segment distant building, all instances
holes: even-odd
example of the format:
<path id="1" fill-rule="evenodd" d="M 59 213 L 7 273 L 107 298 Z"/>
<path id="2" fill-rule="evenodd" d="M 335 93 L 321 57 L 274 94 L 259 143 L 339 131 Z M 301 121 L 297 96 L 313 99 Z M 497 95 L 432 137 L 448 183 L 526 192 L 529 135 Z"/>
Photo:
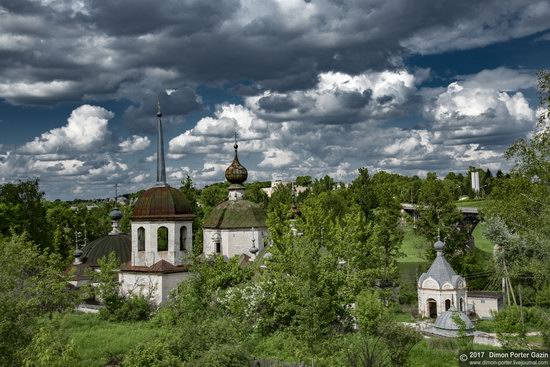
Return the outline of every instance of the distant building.
<path id="1" fill-rule="evenodd" d="M 262 191 L 265 192 L 270 199 L 274 191 L 276 191 L 277 187 L 281 186 L 292 185 L 293 183 L 289 181 L 275 180 L 271 182 L 271 187 L 267 188 L 262 188 Z M 294 184 L 293 189 L 297 195 L 298 194 L 305 192 L 308 188 L 309 187 L 301 186 L 295 186 Z"/>
<path id="2" fill-rule="evenodd" d="M 479 193 L 480 191 L 480 190 L 479 171 L 473 171 L 470 173 L 471 177 L 471 186 L 472 190 L 476 193 Z"/>

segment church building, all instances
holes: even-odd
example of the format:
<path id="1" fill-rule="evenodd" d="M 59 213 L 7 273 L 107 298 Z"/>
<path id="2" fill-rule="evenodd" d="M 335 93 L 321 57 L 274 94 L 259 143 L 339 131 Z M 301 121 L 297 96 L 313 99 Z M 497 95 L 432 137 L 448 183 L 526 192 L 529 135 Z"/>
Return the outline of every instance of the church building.
<path id="1" fill-rule="evenodd" d="M 156 305 L 165 302 L 168 298 L 169 292 L 178 285 L 181 281 L 190 277 L 189 266 L 193 247 L 192 236 L 192 224 L 194 216 L 190 203 L 181 191 L 171 187 L 166 182 L 166 171 L 165 167 L 161 113 L 159 104 L 157 115 L 158 119 L 157 162 L 157 180 L 156 185 L 145 191 L 140 195 L 133 209 L 131 220 L 131 258 L 121 269 L 119 276 L 122 293 L 126 295 L 140 293 L 151 296 Z"/>
<path id="2" fill-rule="evenodd" d="M 418 283 L 418 311 L 420 316 L 434 318 L 449 310 L 453 307 L 460 312 L 466 312 L 467 298 L 467 288 L 465 279 L 454 271 L 445 258 L 443 252 L 445 245 L 442 241 L 438 240 L 434 245 L 437 255 L 428 271 L 420 276 Z"/>
<path id="3" fill-rule="evenodd" d="M 221 255 L 228 259 L 234 256 L 246 255 L 254 260 L 257 253 L 264 248 L 264 241 L 267 236 L 266 213 L 264 209 L 257 204 L 244 199 L 244 183 L 248 177 L 247 169 L 239 162 L 236 136 L 234 146 L 235 154 L 232 162 L 225 172 L 225 177 L 230 184 L 229 189 L 228 200 L 216 206 L 203 222 L 203 251 L 205 256 L 217 254 Z"/>

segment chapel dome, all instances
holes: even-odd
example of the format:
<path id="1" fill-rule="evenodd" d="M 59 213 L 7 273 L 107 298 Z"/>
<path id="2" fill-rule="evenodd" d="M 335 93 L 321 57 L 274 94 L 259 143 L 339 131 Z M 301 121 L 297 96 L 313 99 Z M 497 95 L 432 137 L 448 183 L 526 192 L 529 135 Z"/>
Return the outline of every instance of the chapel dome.
<path id="1" fill-rule="evenodd" d="M 465 323 L 465 330 L 472 330 L 474 327 L 472 322 L 465 313 L 459 311 L 455 309 L 449 309 L 438 316 L 433 326 L 438 329 L 451 330 L 455 331 L 460 330 L 460 326 L 455 322 L 454 318 L 457 316 Z"/>
<path id="2" fill-rule="evenodd" d="M 217 205 L 204 220 L 203 224 L 203 228 L 223 229 L 246 228 L 259 228 L 266 227 L 266 214 L 264 209 L 258 204 L 245 200 L 229 200 Z"/>
<path id="3" fill-rule="evenodd" d="M 134 207 L 133 212 L 132 219 L 148 219 L 153 220 L 157 219 L 184 218 L 191 219 L 193 216 L 193 211 L 190 202 L 182 192 L 167 185 L 153 187 L 143 192 L 139 197 Z"/>
<path id="4" fill-rule="evenodd" d="M 237 153 L 238 146 L 236 141 L 234 145 L 235 152 L 235 156 L 232 162 L 225 172 L 225 177 L 229 183 L 234 184 L 240 185 L 246 181 L 248 177 L 248 173 L 247 170 L 239 161 Z"/>
<path id="5" fill-rule="evenodd" d="M 124 263 L 128 262 L 131 257 L 131 238 L 129 235 L 120 233 L 121 234 L 112 234 L 95 240 L 86 245 L 82 250 L 80 258 L 82 262 L 89 266 L 95 267 L 98 266 L 98 260 L 108 255 L 112 252 L 114 252 L 119 262 Z"/>

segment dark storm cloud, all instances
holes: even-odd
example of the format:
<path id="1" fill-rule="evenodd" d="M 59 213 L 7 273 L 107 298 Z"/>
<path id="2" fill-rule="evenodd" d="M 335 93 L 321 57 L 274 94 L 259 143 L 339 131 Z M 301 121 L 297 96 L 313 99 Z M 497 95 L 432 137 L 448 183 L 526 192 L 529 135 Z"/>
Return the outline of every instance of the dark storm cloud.
<path id="1" fill-rule="evenodd" d="M 176 90 L 170 90 L 170 96 L 165 91 L 161 91 L 156 94 L 150 93 L 143 94 L 138 105 L 129 107 L 125 112 L 123 117 L 130 131 L 152 133 L 156 132 L 157 97 L 161 105 L 161 110 L 165 119 L 176 118 L 183 119 L 183 116 L 192 111 L 200 108 L 201 104 L 194 92 L 190 87 L 181 87 Z"/>
<path id="2" fill-rule="evenodd" d="M 14 103 L 38 103 L 42 100 L 48 103 L 69 99 L 104 98 L 120 97 L 122 84 L 133 84 L 135 90 L 147 88 L 147 69 L 156 68 L 175 72 L 165 82 L 198 84 L 242 80 L 254 80 L 257 90 L 289 91 L 312 88 L 319 73 L 334 70 L 355 74 L 368 70 L 378 70 L 401 65 L 401 57 L 413 52 L 427 52 L 478 47 L 485 44 L 542 31 L 550 26 L 550 8 L 542 1 L 534 1 L 527 5 L 522 0 L 509 1 L 505 7 L 499 1 L 431 1 L 377 0 L 293 2 L 259 2 L 231 0 L 212 2 L 198 0 L 151 2 L 143 0 L 60 2 L 19 1 L 7 0 L 2 3 L 0 33 L 5 35 L 7 46 L 0 48 L 0 83 L 6 84 L 27 83 L 7 91 L 0 85 L 0 97 Z M 67 81 L 66 85 L 45 93 L 32 93 L 33 83 L 50 83 L 57 80 Z M 485 32 L 472 43 L 469 38 L 481 29 Z M 125 93 L 124 97 L 139 103 L 141 99 Z M 245 87 L 236 90 L 248 94 Z"/>
<path id="3" fill-rule="evenodd" d="M 270 95 L 271 96 L 262 97 L 258 102 L 260 108 L 268 112 L 284 112 L 292 109 L 298 107 L 297 103 L 287 96 L 283 96 L 277 95 L 274 96 Z"/>

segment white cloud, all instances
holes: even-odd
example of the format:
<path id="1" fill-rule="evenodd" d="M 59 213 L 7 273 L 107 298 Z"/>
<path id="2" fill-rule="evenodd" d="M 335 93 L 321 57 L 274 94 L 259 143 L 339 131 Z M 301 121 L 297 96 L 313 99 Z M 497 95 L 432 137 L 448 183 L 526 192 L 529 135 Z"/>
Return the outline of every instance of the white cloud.
<path id="1" fill-rule="evenodd" d="M 501 68 L 493 70 L 486 70 L 474 75 L 463 77 L 458 81 L 452 82 L 443 90 L 429 91 L 425 93 L 427 100 L 424 107 L 425 116 L 433 122 L 433 131 L 440 131 L 444 140 L 454 140 L 461 143 L 480 143 L 492 145 L 508 145 L 514 140 L 527 134 L 533 127 L 535 120 L 535 112 L 529 104 L 523 93 L 519 90 L 534 86 L 535 76 L 528 77 L 525 73 Z"/>
<path id="2" fill-rule="evenodd" d="M 150 139 L 146 136 L 133 135 L 122 141 L 118 145 L 121 152 L 127 153 L 131 153 L 143 150 L 147 148 L 150 144 Z"/>
<path id="3" fill-rule="evenodd" d="M 291 151 L 279 149 L 271 148 L 264 152 L 263 155 L 264 157 L 262 161 L 260 162 L 259 167 L 268 168 L 276 168 L 287 167 L 295 163 L 300 158 L 297 154 Z"/>
<path id="4" fill-rule="evenodd" d="M 0 97 L 4 98 L 10 101 L 18 99 L 28 99 L 51 98 L 59 97 L 68 94 L 76 89 L 78 83 L 66 80 L 52 80 L 54 81 L 42 82 L 27 82 L 23 81 L 15 82 L 0 83 Z"/>
<path id="5" fill-rule="evenodd" d="M 49 131 L 36 138 L 31 142 L 26 143 L 21 149 L 21 152 L 29 154 L 44 154 L 64 152 L 91 152 L 103 149 L 105 144 L 110 136 L 108 128 L 108 120 L 114 117 L 113 113 L 101 107 L 86 104 L 79 107 L 72 111 L 67 124 L 60 128 L 56 128 Z"/>
<path id="6" fill-rule="evenodd" d="M 405 70 L 395 71 L 365 72 L 355 76 L 339 72 L 328 72 L 320 74 L 315 88 L 303 91 L 295 91 L 287 93 L 278 93 L 267 91 L 261 95 L 246 98 L 246 105 L 253 111 L 264 118 L 271 121 L 308 120 L 320 123 L 336 124 L 355 123 L 370 119 L 379 119 L 406 112 L 401 107 L 408 101 L 412 93 L 416 91 L 416 76 Z"/>

